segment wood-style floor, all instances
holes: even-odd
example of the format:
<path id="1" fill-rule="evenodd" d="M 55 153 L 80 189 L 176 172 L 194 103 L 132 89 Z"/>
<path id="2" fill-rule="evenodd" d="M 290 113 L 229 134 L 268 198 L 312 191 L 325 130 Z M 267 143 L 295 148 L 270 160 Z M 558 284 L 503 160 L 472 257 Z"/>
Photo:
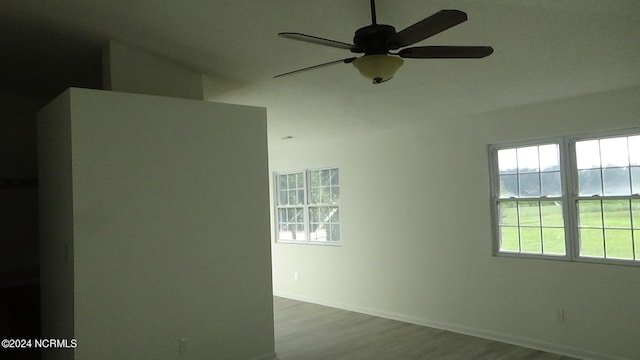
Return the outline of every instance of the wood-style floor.
<path id="1" fill-rule="evenodd" d="M 418 359 L 442 360 L 472 360 L 479 359 L 502 360 L 569 360 L 573 358 L 548 353 L 507 344 L 411 324 L 278 297 L 274 297 L 275 329 L 275 347 L 280 360 L 410 360 Z"/>

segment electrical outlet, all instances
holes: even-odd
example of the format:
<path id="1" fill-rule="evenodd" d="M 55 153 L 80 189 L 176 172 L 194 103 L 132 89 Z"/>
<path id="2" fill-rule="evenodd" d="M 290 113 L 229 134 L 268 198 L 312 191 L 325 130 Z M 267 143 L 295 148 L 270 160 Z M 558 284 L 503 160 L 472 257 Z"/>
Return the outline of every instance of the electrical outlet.
<path id="1" fill-rule="evenodd" d="M 555 321 L 558 323 L 564 323 L 565 319 L 565 310 L 563 309 L 555 309 Z"/>
<path id="2" fill-rule="evenodd" d="M 299 280 L 299 274 L 296 270 L 294 273 L 294 280 Z"/>

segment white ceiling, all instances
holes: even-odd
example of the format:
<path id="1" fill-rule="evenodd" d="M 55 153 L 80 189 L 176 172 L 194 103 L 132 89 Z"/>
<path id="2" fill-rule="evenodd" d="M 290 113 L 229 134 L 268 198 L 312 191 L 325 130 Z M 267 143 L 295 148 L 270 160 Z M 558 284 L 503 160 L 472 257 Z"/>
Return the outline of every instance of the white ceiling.
<path id="1" fill-rule="evenodd" d="M 305 138 L 316 135 L 386 127 L 405 122 L 435 121 L 560 98 L 640 85 L 640 0 L 465 0 L 459 1 L 377 0 L 378 22 L 393 25 L 400 30 L 442 9 L 457 9 L 466 11 L 470 20 L 418 44 L 451 45 L 492 45 L 496 52 L 483 60 L 426 60 L 408 59 L 392 81 L 375 86 L 360 76 L 350 64 L 342 64 L 277 79 L 273 75 L 304 67 L 351 56 L 350 52 L 276 37 L 280 31 L 300 32 L 351 43 L 355 29 L 370 24 L 369 2 L 365 0 L 281 0 L 277 1 L 251 0 L 1 0 L 0 5 L 0 45 L 3 49 L 0 64 L 5 91 L 20 88 L 23 94 L 35 86 L 55 88 L 55 84 L 73 79 L 71 85 L 90 86 L 99 80 L 90 77 L 99 66 L 100 46 L 109 39 L 140 48 L 211 75 L 215 99 L 268 107 L 270 136 L 275 139 L 288 135 Z"/>

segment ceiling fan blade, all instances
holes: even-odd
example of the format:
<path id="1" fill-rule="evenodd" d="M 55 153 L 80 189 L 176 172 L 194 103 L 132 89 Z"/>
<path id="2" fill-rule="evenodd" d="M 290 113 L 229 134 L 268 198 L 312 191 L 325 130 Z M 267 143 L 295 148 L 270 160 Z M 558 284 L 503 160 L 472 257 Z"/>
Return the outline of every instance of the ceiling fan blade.
<path id="1" fill-rule="evenodd" d="M 273 77 L 276 78 L 294 74 L 323 67 L 332 65 L 340 63 L 349 63 L 353 62 L 356 58 L 357 57 L 351 57 L 353 58 L 348 58 L 329 62 L 304 68 L 277 75 Z"/>
<path id="2" fill-rule="evenodd" d="M 430 37 L 461 23 L 467 20 L 467 14 L 458 10 L 442 10 L 434 14 L 397 33 L 389 38 L 387 42 L 389 49 L 394 50 L 403 47 L 408 46 Z"/>
<path id="3" fill-rule="evenodd" d="M 399 51 L 398 55 L 403 58 L 483 58 L 493 53 L 493 48 L 489 46 L 426 46 L 422 47 L 416 47 L 406 48 Z"/>
<path id="4" fill-rule="evenodd" d="M 337 48 L 342 49 L 350 50 L 354 52 L 363 52 L 358 48 L 352 44 L 347 43 L 319 37 L 300 33 L 292 32 L 282 32 L 277 34 L 285 38 L 302 41 L 315 44 Z"/>

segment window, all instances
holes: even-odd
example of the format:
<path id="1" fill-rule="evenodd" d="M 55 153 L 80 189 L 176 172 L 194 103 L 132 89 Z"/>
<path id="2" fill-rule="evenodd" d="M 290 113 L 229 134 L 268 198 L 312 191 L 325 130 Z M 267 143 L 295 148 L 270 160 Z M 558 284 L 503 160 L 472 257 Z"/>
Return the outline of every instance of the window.
<path id="1" fill-rule="evenodd" d="M 492 196 L 495 240 L 495 253 L 503 255 L 552 258 L 568 260 L 640 265 L 640 129 L 632 133 L 582 137 L 568 137 L 530 143 L 490 146 Z"/>
<path id="2" fill-rule="evenodd" d="M 566 255 L 563 212 L 562 186 L 560 168 L 560 147 L 558 143 L 545 144 L 501 149 L 497 150 L 499 190 L 496 202 L 498 218 L 498 230 L 500 241 L 500 251 L 504 252 L 555 255 Z"/>
<path id="3" fill-rule="evenodd" d="M 317 169 L 286 173 L 275 173 L 276 241 L 285 242 L 331 244 L 337 244 L 341 242 L 340 230 L 339 207 L 340 190 L 339 183 L 339 168 L 328 168 L 326 169 Z"/>

